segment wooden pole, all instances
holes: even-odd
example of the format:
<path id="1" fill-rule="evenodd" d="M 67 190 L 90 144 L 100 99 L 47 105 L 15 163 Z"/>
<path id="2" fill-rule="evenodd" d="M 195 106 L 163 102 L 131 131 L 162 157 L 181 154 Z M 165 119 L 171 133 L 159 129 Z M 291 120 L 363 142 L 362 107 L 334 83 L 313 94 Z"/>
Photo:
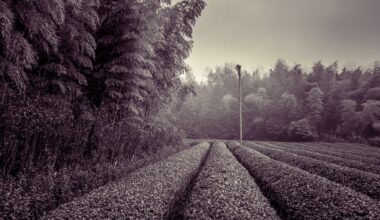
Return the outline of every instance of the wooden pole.
<path id="1" fill-rule="evenodd" d="M 239 119 L 240 135 L 240 146 L 242 146 L 242 131 L 243 133 L 242 126 L 242 100 L 241 95 L 242 97 L 241 90 L 241 65 L 237 65 L 236 67 L 237 73 L 238 71 L 239 83 Z"/>

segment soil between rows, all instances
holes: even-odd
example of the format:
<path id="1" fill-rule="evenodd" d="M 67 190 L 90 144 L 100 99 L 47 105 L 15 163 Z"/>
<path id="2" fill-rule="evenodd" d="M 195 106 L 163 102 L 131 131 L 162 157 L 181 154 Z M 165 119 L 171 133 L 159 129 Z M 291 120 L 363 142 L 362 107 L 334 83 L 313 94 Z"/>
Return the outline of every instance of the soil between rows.
<path id="1" fill-rule="evenodd" d="M 176 197 L 176 201 L 174 202 L 173 206 L 170 210 L 165 216 L 168 216 L 164 219 L 166 220 L 181 220 L 185 219 L 184 213 L 186 205 L 187 202 L 190 197 L 193 190 L 193 188 L 197 179 L 207 160 L 211 150 L 212 144 L 210 142 L 210 146 L 205 155 L 198 169 L 194 174 L 191 179 L 189 183 L 184 190 L 179 193 Z"/>
<path id="2" fill-rule="evenodd" d="M 248 172 L 251 176 L 254 182 L 256 183 L 259 188 L 261 192 L 268 200 L 270 204 L 274 209 L 279 217 L 284 220 L 289 219 L 288 215 L 285 209 L 281 208 L 281 206 L 273 199 L 271 199 L 272 197 L 269 191 L 263 190 L 265 188 L 262 182 L 260 182 L 246 166 L 242 160 L 234 153 L 234 149 L 236 149 L 237 148 L 232 148 L 228 146 L 227 148 L 228 148 L 236 159 Z"/>

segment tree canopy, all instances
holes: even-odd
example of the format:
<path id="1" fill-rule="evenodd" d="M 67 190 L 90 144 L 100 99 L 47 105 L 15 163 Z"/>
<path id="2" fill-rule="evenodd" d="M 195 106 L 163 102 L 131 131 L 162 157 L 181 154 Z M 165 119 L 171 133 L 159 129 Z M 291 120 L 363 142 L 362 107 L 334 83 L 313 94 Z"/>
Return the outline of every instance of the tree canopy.
<path id="1" fill-rule="evenodd" d="M 244 139 L 258 140 L 307 141 L 311 140 L 344 141 L 358 141 L 376 144 L 380 135 L 379 124 L 380 119 L 379 104 L 379 65 L 377 61 L 372 68 L 365 70 L 358 68 L 338 70 L 338 62 L 326 66 L 320 61 L 316 62 L 309 72 L 305 71 L 297 64 L 292 67 L 288 66 L 284 60 L 278 60 L 273 69 L 259 77 L 257 71 L 251 72 L 245 71 L 242 77 Z M 179 122 L 190 138 L 203 138 L 238 139 L 238 110 L 236 101 L 238 97 L 238 79 L 232 65 L 226 64 L 209 72 L 207 83 L 193 83 L 198 96 L 189 98 L 181 110 Z"/>

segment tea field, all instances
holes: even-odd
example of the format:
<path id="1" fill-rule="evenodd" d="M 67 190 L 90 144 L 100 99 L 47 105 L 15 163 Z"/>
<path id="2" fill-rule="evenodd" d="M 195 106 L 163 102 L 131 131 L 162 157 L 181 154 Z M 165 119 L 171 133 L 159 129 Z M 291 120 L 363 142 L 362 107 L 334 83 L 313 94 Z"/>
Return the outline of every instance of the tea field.
<path id="1" fill-rule="evenodd" d="M 188 148 L 165 159 L 137 170 L 120 180 L 99 188 L 84 196 L 62 205 L 45 215 L 42 219 L 206 219 L 380 219 L 380 148 L 363 145 L 340 143 L 244 142 L 242 148 L 237 141 L 205 140 L 187 140 Z"/>

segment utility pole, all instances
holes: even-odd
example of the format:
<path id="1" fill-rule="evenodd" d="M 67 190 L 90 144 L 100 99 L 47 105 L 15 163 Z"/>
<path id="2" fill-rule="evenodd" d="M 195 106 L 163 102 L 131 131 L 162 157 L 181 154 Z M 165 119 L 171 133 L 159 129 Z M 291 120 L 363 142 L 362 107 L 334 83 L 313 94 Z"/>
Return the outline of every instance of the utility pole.
<path id="1" fill-rule="evenodd" d="M 242 101 L 241 96 L 242 96 L 241 91 L 241 65 L 237 64 L 235 69 L 236 69 L 238 74 L 239 80 L 239 118 L 240 134 L 240 146 L 244 146 L 242 144 L 242 106 L 241 99 Z"/>

